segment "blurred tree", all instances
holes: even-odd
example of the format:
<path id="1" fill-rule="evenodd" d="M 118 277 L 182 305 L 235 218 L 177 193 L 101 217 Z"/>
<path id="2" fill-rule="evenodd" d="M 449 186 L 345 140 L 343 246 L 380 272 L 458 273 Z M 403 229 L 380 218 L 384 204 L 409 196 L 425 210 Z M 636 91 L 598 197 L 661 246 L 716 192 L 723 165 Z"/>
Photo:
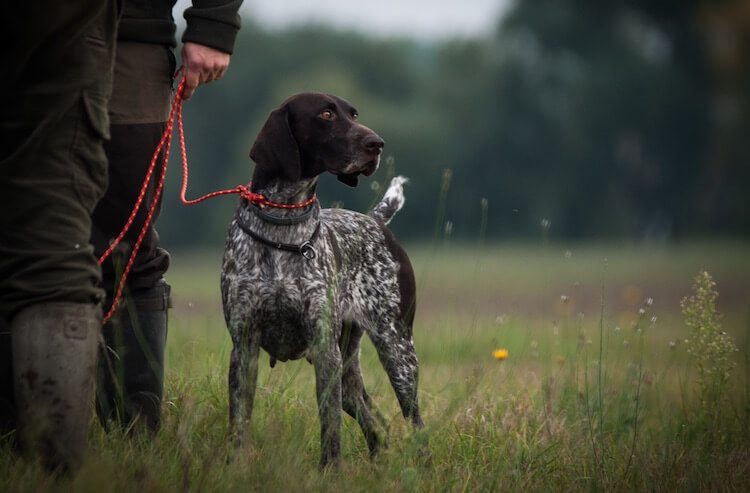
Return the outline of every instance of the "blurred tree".
<path id="1" fill-rule="evenodd" d="M 750 63 L 750 8 L 744 0 L 528 0 L 518 3 L 500 20 L 494 37 L 429 43 L 398 39 L 370 39 L 358 34 L 313 26 L 270 32 L 246 18 L 228 76 L 218 84 L 207 85 L 186 107 L 186 128 L 191 164 L 191 195 L 248 181 L 253 167 L 246 154 L 269 111 L 294 92 L 310 90 L 334 93 L 355 103 L 364 121 L 387 140 L 383 170 L 353 191 L 326 177 L 321 181 L 320 194 L 326 206 L 338 200 L 354 210 L 367 210 L 393 171 L 413 178 L 406 194 L 409 204 L 392 226 L 401 237 L 422 238 L 434 235 L 443 169 L 452 168 L 453 176 L 445 210 L 456 237 L 478 237 L 481 198 L 489 199 L 489 236 L 538 238 L 543 218 L 551 221 L 551 235 L 576 238 L 611 237 L 654 240 L 712 234 L 747 236 L 750 232 L 750 202 L 744 189 L 750 181 L 749 111 Z M 167 244 L 208 243 L 219 246 L 236 201 L 228 198 L 188 209 L 176 205 L 175 193 L 167 193 L 161 230 Z"/>
<path id="2" fill-rule="evenodd" d="M 539 192 L 531 205 L 531 213 L 550 218 L 562 234 L 575 236 L 618 235 L 662 237 L 690 232 L 694 201 L 684 199 L 695 191 L 696 170 L 705 151 L 708 122 L 707 87 L 700 47 L 693 29 L 684 22 L 685 7 L 669 9 L 675 17 L 666 20 L 654 16 L 635 2 L 554 1 L 539 0 L 520 3 L 501 24 L 496 41 L 505 54 L 497 73 L 499 87 L 507 87 L 508 79 L 515 81 L 499 104 L 513 115 L 506 133 L 523 132 L 518 138 L 509 137 L 508 164 L 522 169 L 527 183 L 537 183 Z M 516 117 L 524 122 L 525 128 L 514 129 Z"/>
<path id="3" fill-rule="evenodd" d="M 705 43 L 712 83 L 711 106 L 711 126 L 707 164 L 701 171 L 700 181 L 704 188 L 697 201 L 699 223 L 723 231 L 740 231 L 746 233 L 750 231 L 750 202 L 747 195 L 747 190 L 750 180 L 750 3 L 743 0 L 733 0 L 721 2 L 707 2 L 699 8 L 698 24 Z"/>

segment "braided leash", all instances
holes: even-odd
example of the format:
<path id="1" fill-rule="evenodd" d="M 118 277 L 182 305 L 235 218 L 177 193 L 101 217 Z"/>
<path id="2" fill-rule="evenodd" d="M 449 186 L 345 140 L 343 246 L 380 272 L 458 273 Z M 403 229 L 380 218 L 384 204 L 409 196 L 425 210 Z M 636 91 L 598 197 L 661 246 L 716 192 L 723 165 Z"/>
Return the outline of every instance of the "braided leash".
<path id="1" fill-rule="evenodd" d="M 134 266 L 136 257 L 156 211 L 164 187 L 175 119 L 177 123 L 181 154 L 183 179 L 180 194 L 180 201 L 186 205 L 194 205 L 215 197 L 224 195 L 237 194 L 246 200 L 259 206 L 286 209 L 298 209 L 305 208 L 315 203 L 318 199 L 315 195 L 300 204 L 287 204 L 270 201 L 263 195 L 251 191 L 251 184 L 238 186 L 232 189 L 215 191 L 194 199 L 186 199 L 188 179 L 188 164 L 183 125 L 182 110 L 184 101 L 183 96 L 186 80 L 183 76 L 176 90 L 165 129 L 153 154 L 142 185 L 135 202 L 134 207 L 123 228 L 98 261 L 100 265 L 108 258 L 122 241 L 134 222 L 137 214 L 141 207 L 161 154 L 162 154 L 160 173 L 157 179 L 153 199 L 148 208 L 146 216 L 127 263 L 120 277 L 111 306 L 103 320 L 103 324 L 110 320 L 120 304 L 127 279 Z M 182 66 L 176 73 L 175 78 L 184 70 Z"/>

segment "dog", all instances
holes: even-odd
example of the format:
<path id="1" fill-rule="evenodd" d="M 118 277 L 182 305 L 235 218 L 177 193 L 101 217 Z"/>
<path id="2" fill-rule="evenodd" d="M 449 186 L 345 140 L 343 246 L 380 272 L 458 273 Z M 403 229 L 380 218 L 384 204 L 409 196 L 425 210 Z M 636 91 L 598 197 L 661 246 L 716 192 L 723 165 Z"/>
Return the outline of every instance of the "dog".
<path id="1" fill-rule="evenodd" d="M 221 274 L 221 286 L 224 314 L 233 344 L 229 373 L 229 409 L 230 431 L 237 445 L 242 445 L 250 421 L 257 381 L 259 352 L 261 348 L 269 354 L 272 368 L 276 362 L 305 358 L 314 366 L 321 433 L 321 467 L 340 462 L 341 409 L 358 421 L 372 456 L 387 443 L 383 437 L 384 421 L 364 387 L 359 360 L 361 337 L 366 333 L 372 341 L 393 388 L 403 414 L 417 429 L 423 426 L 417 398 L 418 362 L 412 336 L 416 299 L 414 273 L 409 258 L 386 225 L 404 204 L 403 177 L 394 177 L 382 200 L 366 215 L 343 209 L 321 209 L 314 196 L 320 175 L 328 171 L 347 186 L 357 187 L 360 175 L 371 176 L 377 169 L 385 142 L 375 132 L 358 122 L 358 111 L 348 102 L 336 96 L 316 93 L 300 93 L 288 99 L 271 112 L 252 146 L 250 157 L 256 164 L 248 198 L 242 198 L 229 228 Z"/>

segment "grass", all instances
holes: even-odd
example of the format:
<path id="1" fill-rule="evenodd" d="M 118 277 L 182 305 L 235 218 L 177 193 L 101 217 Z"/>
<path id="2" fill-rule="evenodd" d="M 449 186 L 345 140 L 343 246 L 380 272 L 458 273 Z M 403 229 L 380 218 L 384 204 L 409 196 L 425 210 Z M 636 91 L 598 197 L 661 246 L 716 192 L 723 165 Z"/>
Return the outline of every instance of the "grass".
<path id="1" fill-rule="evenodd" d="M 345 417 L 342 435 L 343 462 L 339 470 L 318 471 L 318 427 L 312 367 L 304 361 L 281 363 L 271 370 L 263 355 L 250 445 L 237 451 L 227 444 L 227 371 L 230 343 L 224 327 L 217 287 L 220 253 L 176 254 L 169 280 L 174 287 L 175 309 L 171 311 L 163 428 L 155 439 L 106 434 L 92 421 L 90 455 L 75 479 L 56 483 L 32 464 L 16 458 L 7 448 L 0 450 L 0 490 L 5 491 L 175 491 L 372 491 L 619 490 L 750 490 L 750 413 L 748 347 L 750 284 L 750 248 L 745 244 L 693 243 L 680 246 L 649 249 L 624 245 L 489 246 L 479 249 L 461 245 L 409 247 L 417 271 L 419 295 L 415 342 L 420 361 L 420 398 L 427 429 L 415 435 L 401 419 L 393 393 L 369 341 L 362 348 L 363 372 L 370 395 L 388 418 L 390 448 L 372 462 L 356 422 Z M 732 356 L 738 365 L 724 391 L 726 413 L 707 415 L 700 401 L 697 368 L 684 342 L 690 335 L 680 313 L 679 300 L 691 292 L 692 278 L 705 267 L 718 283 L 723 326 L 741 350 Z M 502 362 L 491 357 L 496 348 L 506 348 L 510 356 Z"/>

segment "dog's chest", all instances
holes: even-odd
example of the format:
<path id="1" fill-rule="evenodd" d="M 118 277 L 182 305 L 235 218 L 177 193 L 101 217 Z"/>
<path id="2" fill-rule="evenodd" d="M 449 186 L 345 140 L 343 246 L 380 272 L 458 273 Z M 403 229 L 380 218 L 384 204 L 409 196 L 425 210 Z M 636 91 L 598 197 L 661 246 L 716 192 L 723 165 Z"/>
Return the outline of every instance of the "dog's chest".
<path id="1" fill-rule="evenodd" d="M 222 280 L 225 309 L 244 311 L 240 318 L 248 321 L 252 329 L 260 332 L 262 348 L 276 359 L 283 361 L 301 358 L 314 342 L 318 328 L 316 322 L 320 317 L 321 307 L 325 306 L 329 272 L 324 265 L 293 253 L 280 251 L 259 245 L 249 246 L 246 238 L 237 232 L 237 242 L 229 242 L 225 256 Z"/>
<path id="2" fill-rule="evenodd" d="M 296 282 L 292 283 L 287 280 L 266 281 L 262 286 L 257 295 L 257 303 L 251 313 L 250 318 L 261 333 L 261 347 L 278 360 L 284 361 L 301 358 L 312 344 L 315 337 L 315 327 L 310 323 L 309 304 L 304 301 L 302 293 L 306 291 L 305 282 Z"/>

